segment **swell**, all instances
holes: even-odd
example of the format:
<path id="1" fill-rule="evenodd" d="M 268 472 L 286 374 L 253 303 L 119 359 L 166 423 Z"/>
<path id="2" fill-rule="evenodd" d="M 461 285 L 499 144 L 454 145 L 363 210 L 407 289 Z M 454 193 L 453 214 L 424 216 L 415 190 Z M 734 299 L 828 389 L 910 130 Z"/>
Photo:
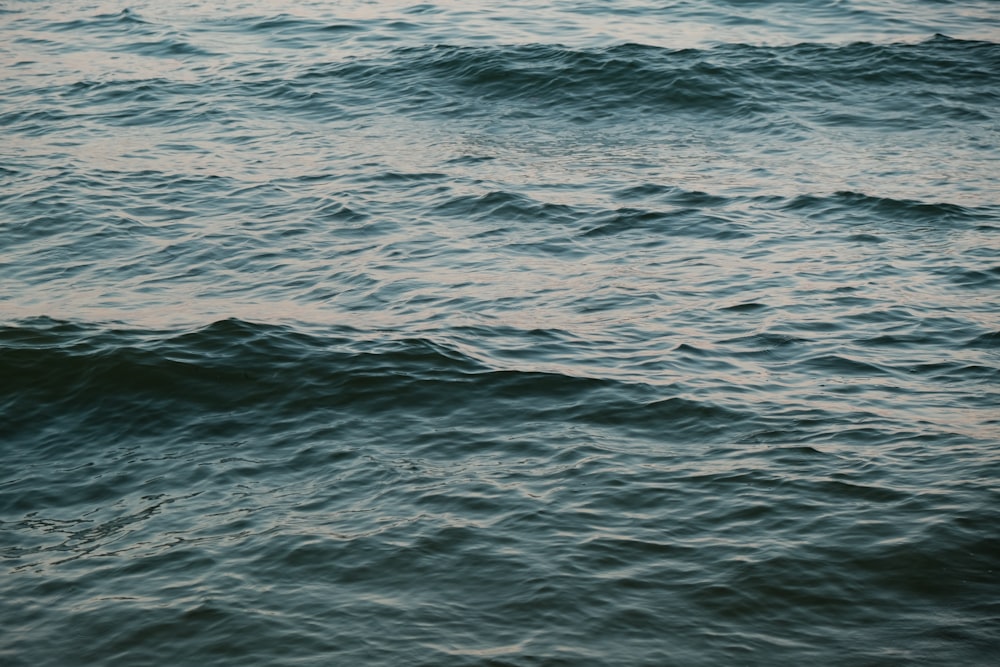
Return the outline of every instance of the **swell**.
<path id="1" fill-rule="evenodd" d="M 332 120 L 349 120 L 375 113 L 402 113 L 417 117 L 557 117 L 585 123 L 639 115 L 696 114 L 699 121 L 738 122 L 749 131 L 775 126 L 794 133 L 813 123 L 905 130 L 992 120 L 997 99 L 1000 45 L 939 37 L 917 44 L 852 44 L 837 46 L 806 44 L 784 47 L 730 45 L 707 49 L 676 50 L 637 44 L 578 49 L 542 44 L 477 47 L 441 45 L 397 48 L 383 53 L 323 62 L 274 61 L 269 59 L 197 68 L 197 81 L 177 81 L 170 77 L 109 81 L 85 79 L 30 93 L 61 98 L 60 108 L 14 109 L 0 114 L 0 123 L 26 132 L 42 130 L 41 126 L 94 115 L 111 124 L 156 124 L 241 118 L 240 103 L 199 105 L 201 97 L 251 100 L 261 111 Z M 173 37 L 161 36 L 124 47 L 149 56 L 210 58 L 210 54 Z M 67 104 L 81 113 L 68 115 L 62 108 Z"/>
<path id="2" fill-rule="evenodd" d="M 964 206 L 955 203 L 875 196 L 859 192 L 840 191 L 827 195 L 802 195 L 781 202 L 784 210 L 819 220 L 828 220 L 851 216 L 874 220 L 893 222 L 907 221 L 920 223 L 935 222 L 959 226 L 994 222 L 1000 213 L 1000 206 Z"/>
<path id="3" fill-rule="evenodd" d="M 257 424 L 336 415 L 365 418 L 395 414 L 424 419 L 446 418 L 478 426 L 499 423 L 574 422 L 642 430 L 666 427 L 703 436 L 747 417 L 732 409 L 668 394 L 641 384 L 567 374 L 488 367 L 450 347 L 425 338 L 376 339 L 345 330 L 330 336 L 305 335 L 286 327 L 225 319 L 196 331 L 178 335 L 92 329 L 65 322 L 44 321 L 0 330 L 0 408 L 10 416 L 5 428 L 9 436 L 28 434 L 55 418 L 76 415 L 89 427 L 140 414 L 148 425 L 192 421 L 207 414 L 243 414 Z"/>
<path id="4" fill-rule="evenodd" d="M 293 86 L 307 86 L 322 82 L 345 83 L 360 90 L 380 91 L 391 87 L 403 112 L 456 114 L 504 113 L 507 105 L 541 111 L 541 107 L 571 113 L 576 120 L 587 121 L 623 114 L 699 113 L 714 118 L 751 118 L 801 109 L 813 114 L 813 120 L 838 124 L 867 123 L 881 110 L 883 122 L 895 119 L 919 120 L 925 116 L 943 117 L 962 106 L 985 120 L 1000 69 L 1000 47 L 990 43 L 955 40 L 940 36 L 920 44 L 856 44 L 833 46 L 806 44 L 778 48 L 735 45 L 707 49 L 673 50 L 629 43 L 600 49 L 572 49 L 551 45 L 518 45 L 502 47 L 429 46 L 396 49 L 385 59 L 360 59 L 309 67 L 296 75 Z M 863 113 L 854 120 L 848 112 L 834 114 L 816 110 L 816 103 L 839 103 L 846 99 Z M 943 89 L 952 90 L 947 103 L 941 103 Z M 918 115 L 905 108 L 916 103 L 921 107 Z"/>
<path id="5" fill-rule="evenodd" d="M 44 31 L 52 35 L 61 33 L 73 37 L 61 47 L 74 51 L 83 47 L 91 40 L 101 44 L 102 48 L 125 53 L 164 58 L 204 57 L 214 55 L 212 51 L 197 46 L 185 35 L 154 21 L 146 19 L 137 12 L 126 8 L 116 13 L 106 13 L 74 19 L 50 21 L 40 25 L 37 20 L 20 19 L 25 25 Z"/>

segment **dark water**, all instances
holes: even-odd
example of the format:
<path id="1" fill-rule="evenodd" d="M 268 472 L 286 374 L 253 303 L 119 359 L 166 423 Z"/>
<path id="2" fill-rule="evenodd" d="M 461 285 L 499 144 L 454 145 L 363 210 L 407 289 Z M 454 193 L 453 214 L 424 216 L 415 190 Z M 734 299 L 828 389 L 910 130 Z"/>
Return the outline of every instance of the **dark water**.
<path id="1" fill-rule="evenodd" d="M 996 2 L 708 1 L 339 3 L 13 2 L 0 2 L 0 661 L 5 665 L 989 665 L 1000 663 L 1000 13 Z"/>

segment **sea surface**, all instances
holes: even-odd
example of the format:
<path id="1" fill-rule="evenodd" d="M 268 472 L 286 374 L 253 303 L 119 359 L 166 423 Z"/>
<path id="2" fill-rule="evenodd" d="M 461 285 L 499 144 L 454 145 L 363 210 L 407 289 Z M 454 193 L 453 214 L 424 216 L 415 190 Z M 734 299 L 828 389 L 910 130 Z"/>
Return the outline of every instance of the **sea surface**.
<path id="1" fill-rule="evenodd" d="M 1000 3 L 989 0 L 661 0 L 245 2 L 2 0 L 0 20 L 0 664 L 11 667 L 336 665 L 383 666 L 990 666 L 1000 664 Z"/>

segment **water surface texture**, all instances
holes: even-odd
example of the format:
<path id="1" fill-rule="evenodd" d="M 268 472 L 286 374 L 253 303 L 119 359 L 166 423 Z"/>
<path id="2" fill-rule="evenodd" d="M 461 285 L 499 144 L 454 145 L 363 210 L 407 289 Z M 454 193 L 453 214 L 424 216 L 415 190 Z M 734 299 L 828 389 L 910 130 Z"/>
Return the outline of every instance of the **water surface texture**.
<path id="1" fill-rule="evenodd" d="M 1000 652 L 1000 10 L 994 1 L 736 1 L 248 2 L 0 2 L 0 662 L 11 667 L 145 665 L 432 665 L 437 666 L 998 665 Z"/>

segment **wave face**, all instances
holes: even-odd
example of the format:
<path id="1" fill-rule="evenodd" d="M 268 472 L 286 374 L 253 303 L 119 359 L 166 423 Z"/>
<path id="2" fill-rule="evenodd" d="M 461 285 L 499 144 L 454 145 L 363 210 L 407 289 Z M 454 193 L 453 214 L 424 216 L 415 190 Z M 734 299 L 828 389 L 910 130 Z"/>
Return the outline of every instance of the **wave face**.
<path id="1" fill-rule="evenodd" d="M 703 2 L 381 2 L 305 3 L 51 2 L 12 1 L 0 8 L 0 460 L 0 661 L 5 665 L 768 665 L 988 665 L 1000 651 L 1000 315 L 1000 132 L 1000 18 L 993 2 Z"/>

